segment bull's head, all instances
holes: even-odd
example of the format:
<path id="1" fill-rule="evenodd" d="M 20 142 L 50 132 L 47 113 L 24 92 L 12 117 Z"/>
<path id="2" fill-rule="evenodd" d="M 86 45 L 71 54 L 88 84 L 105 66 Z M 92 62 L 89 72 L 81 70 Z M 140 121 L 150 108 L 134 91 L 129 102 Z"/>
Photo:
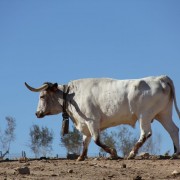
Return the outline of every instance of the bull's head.
<path id="1" fill-rule="evenodd" d="M 35 113 L 38 118 L 42 118 L 47 115 L 51 115 L 61 113 L 62 111 L 62 92 L 59 88 L 57 83 L 44 83 L 41 87 L 37 88 L 34 88 L 30 86 L 26 83 L 25 82 L 26 87 L 31 91 L 36 92 L 40 92 L 39 100 L 37 109 L 36 113 Z"/>

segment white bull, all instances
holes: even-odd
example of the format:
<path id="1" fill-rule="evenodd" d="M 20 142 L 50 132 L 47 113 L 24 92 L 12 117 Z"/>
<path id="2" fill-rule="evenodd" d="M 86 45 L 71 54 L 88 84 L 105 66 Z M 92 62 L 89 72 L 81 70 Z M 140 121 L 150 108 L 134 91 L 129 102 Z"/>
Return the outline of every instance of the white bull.
<path id="1" fill-rule="evenodd" d="M 156 77 L 148 77 L 140 79 L 126 80 L 117 80 L 105 78 L 99 78 L 83 79 L 71 81 L 68 85 L 69 91 L 66 100 L 67 105 L 66 110 L 78 130 L 83 133 L 83 151 L 77 160 L 84 160 L 87 155 L 88 146 L 91 138 L 92 137 L 96 144 L 102 148 L 114 158 L 118 157 L 115 149 L 111 149 L 100 141 L 100 131 L 110 127 L 116 126 L 122 124 L 127 124 L 134 126 L 137 120 L 139 120 L 141 133 L 138 141 L 133 148 L 129 155 L 129 158 L 133 158 L 137 154 L 138 150 L 152 133 L 151 126 L 151 122 L 155 119 L 159 121 L 167 131 L 171 137 L 174 145 L 174 153 L 179 154 L 179 128 L 174 123 L 172 119 L 172 112 L 173 100 L 176 111 L 180 119 L 180 113 L 176 102 L 175 89 L 172 80 L 167 76 L 158 76 Z M 50 83 L 45 83 L 39 88 L 34 88 L 25 83 L 25 84 L 30 91 L 40 92 L 39 102 L 36 114 L 38 118 L 44 117 L 46 115 L 51 115 L 61 113 L 63 110 L 63 96 L 64 86 Z"/>

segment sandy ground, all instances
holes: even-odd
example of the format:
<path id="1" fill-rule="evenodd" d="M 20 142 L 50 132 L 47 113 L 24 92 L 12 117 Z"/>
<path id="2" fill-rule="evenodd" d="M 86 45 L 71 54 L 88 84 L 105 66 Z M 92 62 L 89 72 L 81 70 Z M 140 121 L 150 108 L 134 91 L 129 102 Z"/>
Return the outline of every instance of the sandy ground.
<path id="1" fill-rule="evenodd" d="M 78 162 L 75 160 L 60 159 L 34 160 L 30 160 L 27 162 L 20 163 L 19 161 L 6 161 L 0 162 L 0 179 L 6 180 L 17 179 L 26 179 L 47 180 L 51 179 L 66 180 L 141 180 L 152 179 L 156 180 L 161 179 L 180 179 L 180 159 L 176 159 L 172 160 L 168 159 L 159 159 L 155 158 L 149 159 L 123 160 L 112 160 L 96 158 L 91 158 L 84 161 Z M 24 168 L 26 171 L 19 171 Z"/>

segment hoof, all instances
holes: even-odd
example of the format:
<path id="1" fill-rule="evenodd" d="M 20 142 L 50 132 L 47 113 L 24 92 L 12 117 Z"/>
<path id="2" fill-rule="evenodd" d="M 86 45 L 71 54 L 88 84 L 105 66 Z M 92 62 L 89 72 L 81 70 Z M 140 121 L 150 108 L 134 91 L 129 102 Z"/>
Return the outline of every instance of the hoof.
<path id="1" fill-rule="evenodd" d="M 118 159 L 117 151 L 115 149 L 111 149 L 111 159 L 115 160 Z"/>
<path id="2" fill-rule="evenodd" d="M 136 154 L 135 154 L 132 150 L 127 158 L 128 160 L 133 159 L 134 159 L 134 158 Z"/>
<path id="3" fill-rule="evenodd" d="M 111 156 L 107 159 L 112 160 L 118 160 L 120 158 L 117 156 Z"/>
<path id="4" fill-rule="evenodd" d="M 86 159 L 84 157 L 80 156 L 79 156 L 76 161 L 84 161 Z"/>
<path id="5" fill-rule="evenodd" d="M 180 159 L 180 154 L 174 153 L 171 157 L 170 159 L 172 160 L 173 159 Z"/>

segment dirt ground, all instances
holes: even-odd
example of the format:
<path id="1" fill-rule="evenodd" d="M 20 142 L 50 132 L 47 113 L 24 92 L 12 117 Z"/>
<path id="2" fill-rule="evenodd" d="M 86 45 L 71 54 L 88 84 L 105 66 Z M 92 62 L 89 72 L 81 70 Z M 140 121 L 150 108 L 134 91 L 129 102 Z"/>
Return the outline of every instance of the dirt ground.
<path id="1" fill-rule="evenodd" d="M 99 158 L 90 158 L 84 161 L 78 162 L 76 160 L 58 159 L 34 160 L 30 160 L 27 162 L 20 163 L 19 161 L 0 161 L 0 180 L 23 179 L 50 180 L 48 179 L 69 180 L 141 180 L 152 179 L 156 180 L 161 179 L 170 179 L 168 180 L 176 179 L 180 179 L 180 159 L 173 159 L 173 160 L 162 158 L 156 158 L 146 159 L 138 158 L 134 160 L 120 160 L 122 159 L 115 160 L 111 160 Z"/>

